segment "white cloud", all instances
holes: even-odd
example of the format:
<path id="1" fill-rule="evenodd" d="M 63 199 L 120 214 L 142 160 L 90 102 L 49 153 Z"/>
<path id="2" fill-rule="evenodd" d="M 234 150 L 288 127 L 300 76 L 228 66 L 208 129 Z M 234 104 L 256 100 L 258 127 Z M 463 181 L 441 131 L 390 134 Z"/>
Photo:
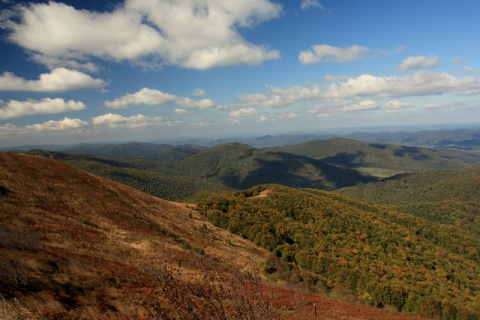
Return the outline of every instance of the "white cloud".
<path id="1" fill-rule="evenodd" d="M 28 129 L 32 129 L 36 131 L 63 131 L 67 130 L 83 128 L 88 126 L 88 122 L 78 119 L 73 119 L 65 117 L 63 120 L 57 121 L 52 120 L 39 124 L 29 125 L 25 127 Z"/>
<path id="2" fill-rule="evenodd" d="M 255 109 L 250 107 L 251 108 L 243 108 L 229 112 L 229 116 L 234 117 L 243 117 L 257 115 L 258 113 L 259 112 Z"/>
<path id="3" fill-rule="evenodd" d="M 281 5 L 265 0 L 224 1 L 180 0 L 126 0 L 123 5 L 110 12 L 94 12 L 76 9 L 66 4 L 57 2 L 39 3 L 21 7 L 19 19 L 10 19 L 8 25 L 11 32 L 9 40 L 34 53 L 39 62 L 54 61 L 71 61 L 84 62 L 91 56 L 116 61 L 128 61 L 135 64 L 146 64 L 159 60 L 161 64 L 203 69 L 222 66 L 243 64 L 256 65 L 266 60 L 279 58 L 279 52 L 250 43 L 237 30 L 244 27 L 253 27 L 257 24 L 277 17 L 282 9 Z"/>
<path id="4" fill-rule="evenodd" d="M 192 92 L 192 96 L 198 97 L 199 96 L 205 96 L 207 94 L 205 90 L 203 89 L 198 88 L 196 89 Z"/>
<path id="5" fill-rule="evenodd" d="M 385 109 L 394 110 L 401 110 L 407 108 L 413 107 L 413 105 L 409 103 L 396 100 L 391 100 L 385 103 L 384 103 L 382 107 Z"/>
<path id="6" fill-rule="evenodd" d="M 175 110 L 174 108 L 174 113 L 180 115 L 184 115 L 189 113 L 189 111 L 185 109 L 181 108 L 176 108 Z"/>
<path id="7" fill-rule="evenodd" d="M 317 0 L 302 0 L 301 7 L 304 10 L 312 8 L 318 8 L 324 11 L 325 9 L 323 5 Z"/>
<path id="8" fill-rule="evenodd" d="M 227 125 L 237 125 L 241 124 L 241 121 L 237 119 L 227 119 L 226 122 Z"/>
<path id="9" fill-rule="evenodd" d="M 109 108 L 116 109 L 123 109 L 132 106 L 144 105 L 155 106 L 171 104 L 180 106 L 189 109 L 209 109 L 215 106 L 215 102 L 210 99 L 193 100 L 185 97 L 181 97 L 168 93 L 153 89 L 143 88 L 141 90 L 135 93 L 126 95 L 112 101 L 105 101 L 104 105 Z"/>
<path id="10" fill-rule="evenodd" d="M 92 125 L 104 125 L 110 128 L 132 128 L 130 129 L 162 125 L 168 123 L 161 117 L 148 117 L 141 114 L 136 115 L 128 117 L 123 116 L 118 114 L 109 113 L 103 115 L 92 118 Z"/>
<path id="11" fill-rule="evenodd" d="M 431 69 L 439 64 L 439 60 L 438 57 L 430 55 L 429 57 L 421 56 L 412 56 L 407 58 L 403 60 L 402 64 L 398 66 L 398 70 L 403 72 L 412 70 Z"/>
<path id="12" fill-rule="evenodd" d="M 343 48 L 326 45 L 315 45 L 309 50 L 301 51 L 298 58 L 301 64 L 311 64 L 320 62 L 335 63 L 349 62 L 357 60 L 363 58 L 365 54 L 371 51 L 370 49 L 362 46 L 354 45 L 347 48 Z"/>
<path id="13" fill-rule="evenodd" d="M 348 105 L 342 108 L 342 111 L 364 111 L 378 109 L 378 107 L 377 102 L 376 102 L 372 100 L 364 100 L 357 103 Z"/>
<path id="14" fill-rule="evenodd" d="M 262 116 L 258 118 L 258 121 L 261 122 L 265 122 L 274 121 L 264 116 Z"/>
<path id="15" fill-rule="evenodd" d="M 15 135 L 22 135 L 43 133 L 47 133 L 62 132 L 62 134 L 75 134 L 79 132 L 82 128 L 88 127 L 88 122 L 83 121 L 79 119 L 73 119 L 66 117 L 64 119 L 57 121 L 51 120 L 43 123 L 23 126 L 16 126 L 11 124 L 7 124 L 0 126 L 0 137 L 4 138 L 5 137 Z"/>
<path id="16" fill-rule="evenodd" d="M 310 87 L 294 86 L 286 89 L 270 86 L 267 87 L 267 92 L 263 94 L 243 94 L 238 96 L 237 99 L 240 105 L 245 106 L 252 105 L 250 106 L 273 107 L 284 107 L 292 104 L 298 101 L 320 97 L 321 93 L 320 89 L 317 87 L 308 88 Z"/>
<path id="17" fill-rule="evenodd" d="M 292 119 L 297 118 L 300 116 L 296 113 L 292 113 L 294 112 L 290 113 L 280 113 L 279 115 L 279 119 Z"/>
<path id="18" fill-rule="evenodd" d="M 91 62 L 85 61 L 77 61 L 69 59 L 63 59 L 58 57 L 50 56 L 39 54 L 32 54 L 33 59 L 41 64 L 47 66 L 50 70 L 64 67 L 69 69 L 80 70 L 91 73 L 99 73 L 99 67 L 95 64 Z"/>
<path id="19" fill-rule="evenodd" d="M 26 101 L 21 101 L 11 100 L 3 106 L 3 102 L 0 102 L 0 120 L 16 117 L 43 114 L 54 114 L 82 110 L 86 107 L 84 103 L 71 100 L 67 101 L 60 98 L 50 99 L 52 98 L 46 98 L 39 101 L 30 99 Z"/>
<path id="20" fill-rule="evenodd" d="M 347 80 L 352 77 L 351 76 L 345 75 L 337 75 L 335 76 L 328 74 L 322 78 L 322 81 L 326 82 L 330 82 L 339 81 Z"/>
<path id="21" fill-rule="evenodd" d="M 21 91 L 44 92 L 59 92 L 73 90 L 96 88 L 103 88 L 106 84 L 102 79 L 95 79 L 88 75 L 78 71 L 64 68 L 58 68 L 53 70 L 49 73 L 41 74 L 38 80 L 27 80 L 16 76 L 12 73 L 6 72 L 0 76 L 0 90 L 7 91 Z"/>
<path id="22" fill-rule="evenodd" d="M 363 96 L 380 97 L 399 97 L 416 96 L 439 95 L 447 93 L 457 95 L 480 94 L 480 80 L 472 76 L 462 78 L 458 78 L 447 73 L 433 73 L 429 71 L 420 71 L 413 74 L 402 77 L 381 77 L 368 74 L 361 75 L 355 78 L 351 78 L 347 81 L 340 84 L 332 84 L 323 97 L 330 98 L 361 97 Z"/>
<path id="23" fill-rule="evenodd" d="M 317 85 L 313 84 L 306 86 L 294 86 L 286 88 L 267 86 L 265 93 L 242 94 L 237 97 L 237 102 L 230 105 L 219 106 L 219 109 L 246 109 L 250 107 L 286 107 L 298 104 L 309 108 L 304 111 L 308 113 L 317 114 L 330 114 L 339 110 L 350 111 L 381 109 L 391 112 L 397 112 L 413 106 L 408 103 L 399 101 L 398 98 L 404 97 L 427 96 L 447 94 L 456 95 L 467 95 L 480 94 L 480 80 L 473 76 L 460 78 L 446 73 L 435 73 L 428 71 L 420 71 L 403 77 L 389 76 L 382 77 L 366 74 L 355 77 L 331 76 Z M 378 101 L 386 98 L 391 99 L 386 102 Z"/>
<path id="24" fill-rule="evenodd" d="M 461 69 L 464 74 L 473 75 L 480 74 L 480 69 L 476 69 L 469 67 L 465 67 Z"/>

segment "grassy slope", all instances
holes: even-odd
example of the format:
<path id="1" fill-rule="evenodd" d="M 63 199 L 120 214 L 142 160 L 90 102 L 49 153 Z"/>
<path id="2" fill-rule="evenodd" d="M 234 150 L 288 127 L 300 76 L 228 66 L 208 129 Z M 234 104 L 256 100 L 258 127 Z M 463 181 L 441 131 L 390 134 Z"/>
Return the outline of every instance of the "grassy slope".
<path id="1" fill-rule="evenodd" d="M 109 318 L 174 317 L 191 317 L 196 313 L 202 319 L 210 319 L 206 312 L 218 311 L 219 301 L 227 298 L 232 307 L 230 311 L 255 312 L 261 319 L 269 310 L 271 318 L 312 318 L 312 306 L 314 302 L 326 318 L 357 319 L 385 318 L 394 319 L 414 319 L 391 311 L 344 303 L 278 287 L 270 288 L 245 276 L 246 271 L 258 273 L 261 264 L 269 255 L 266 251 L 207 222 L 199 214 L 183 205 L 158 199 L 100 177 L 89 174 L 63 163 L 43 158 L 16 154 L 0 153 L 0 293 L 7 301 L 0 301 L 0 317 L 11 319 L 28 317 L 32 319 L 40 317 L 74 319 Z M 278 307 L 266 307 L 272 300 Z M 20 304 L 13 302 L 17 297 Z"/>
<path id="2" fill-rule="evenodd" d="M 476 249 L 479 245 L 479 239 L 462 233 L 456 226 L 438 224 L 342 195 L 316 190 L 299 190 L 272 185 L 260 187 L 271 192 L 264 198 L 251 197 L 260 191 L 257 187 L 248 191 L 208 197 L 204 195 L 201 204 L 202 212 L 215 224 L 226 228 L 270 250 L 288 261 L 294 261 L 302 267 L 315 272 L 325 278 L 327 286 L 342 285 L 364 300 L 375 305 L 390 305 L 406 312 L 412 312 L 431 317 L 441 315 L 449 319 L 480 316 L 480 286 L 478 280 L 480 275 L 479 256 Z"/>
<path id="3" fill-rule="evenodd" d="M 368 143 L 342 138 L 333 138 L 325 140 L 317 140 L 296 145 L 274 148 L 271 150 L 288 152 L 313 158 L 320 159 L 326 162 L 338 165 L 365 170 L 367 172 L 376 173 L 380 176 L 389 176 L 401 172 L 418 171 L 430 169 L 467 167 L 479 161 L 480 157 L 472 153 L 466 153 L 461 151 L 445 150 L 437 150 L 422 148 L 372 143 Z"/>

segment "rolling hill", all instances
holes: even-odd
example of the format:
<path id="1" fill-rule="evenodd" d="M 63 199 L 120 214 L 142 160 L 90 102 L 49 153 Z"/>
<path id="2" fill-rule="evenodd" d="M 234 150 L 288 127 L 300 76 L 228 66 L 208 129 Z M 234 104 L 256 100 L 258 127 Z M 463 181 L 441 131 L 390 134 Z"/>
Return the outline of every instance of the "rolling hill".
<path id="1" fill-rule="evenodd" d="M 274 183 L 296 187 L 307 187 L 331 190 L 343 186 L 354 185 L 375 180 L 371 177 L 361 174 L 354 170 L 339 167 L 306 157 L 283 152 L 274 152 L 262 149 L 257 149 L 247 145 L 238 143 L 228 143 L 210 148 L 180 161 L 177 166 L 181 172 L 188 175 L 221 183 L 231 188 L 238 189 L 243 189 L 266 183 Z"/>
<path id="2" fill-rule="evenodd" d="M 383 132 L 375 133 L 361 132 L 349 134 L 344 137 L 346 138 L 368 142 L 375 143 L 393 144 L 424 147 L 435 148 L 450 148 L 468 150 L 476 150 L 480 149 L 480 129 L 469 129 L 463 128 L 461 129 L 452 129 L 426 130 L 414 132 Z"/>
<path id="3" fill-rule="evenodd" d="M 434 222 L 458 226 L 463 234 L 480 236 L 480 168 L 474 168 L 437 170 L 401 175 L 379 182 L 336 190 L 336 192 L 372 202 L 391 206 L 397 210 L 424 218 Z"/>
<path id="4" fill-rule="evenodd" d="M 174 163 L 142 160 L 129 160 L 105 158 L 87 155 L 81 155 L 59 152 L 52 152 L 40 150 L 32 150 L 28 153 L 56 159 L 77 167 L 81 169 L 125 184 L 152 195 L 169 200 L 175 200 L 182 199 L 202 190 L 227 190 L 248 188 L 263 183 L 276 183 L 296 187 L 320 188 L 329 190 L 374 181 L 375 178 L 360 173 L 352 169 L 334 166 L 321 161 L 302 156 L 281 152 L 275 152 L 255 148 L 239 143 L 228 143 L 204 150 Z"/>
<path id="5" fill-rule="evenodd" d="M 80 145 L 63 151 L 65 152 L 77 154 L 85 154 L 103 157 L 119 159 L 128 159 L 133 160 L 137 159 L 153 161 L 174 162 L 178 161 L 184 158 L 199 152 L 206 148 L 192 145 L 184 145 L 174 146 L 166 144 L 157 144 L 133 142 L 132 143 L 118 144 L 109 144 L 97 146 Z"/>
<path id="6" fill-rule="evenodd" d="M 435 318 L 456 319 L 475 319 L 480 317 L 480 258 L 477 249 L 480 245 L 480 235 L 465 233 L 462 226 L 437 223 L 367 202 L 335 193 L 310 189 L 294 189 L 276 185 L 265 185 L 239 192 L 207 195 L 203 194 L 196 199 L 203 214 L 214 224 L 250 240 L 274 253 L 282 259 L 296 264 L 319 275 L 325 282 L 326 287 L 341 286 L 364 301 L 377 306 L 390 306 L 404 312 Z"/>
<path id="7" fill-rule="evenodd" d="M 480 155 L 456 150 L 441 150 L 415 147 L 364 142 L 342 138 L 332 138 L 324 140 L 317 140 L 294 145 L 274 148 L 268 150 L 286 152 L 321 160 L 327 163 L 355 169 L 381 177 L 385 177 L 392 176 L 398 173 L 447 168 L 458 168 L 471 166 L 480 160 Z"/>
<path id="8" fill-rule="evenodd" d="M 178 319 L 312 319 L 315 305 L 323 317 L 333 319 L 415 319 L 419 318 L 369 306 L 338 301 L 307 293 L 306 284 L 319 286 L 316 276 L 275 258 L 268 252 L 239 237 L 212 225 L 188 205 L 170 202 L 149 196 L 131 188 L 85 172 L 58 161 L 28 155 L 0 153 L 0 296 L 0 319 L 90 319 L 94 318 L 137 319 L 141 318 Z M 281 273 L 303 281 L 290 282 L 302 290 L 298 291 L 282 287 L 279 281 Z M 265 279 L 278 279 L 274 286 Z M 278 270 L 268 269 L 273 264 Z"/>

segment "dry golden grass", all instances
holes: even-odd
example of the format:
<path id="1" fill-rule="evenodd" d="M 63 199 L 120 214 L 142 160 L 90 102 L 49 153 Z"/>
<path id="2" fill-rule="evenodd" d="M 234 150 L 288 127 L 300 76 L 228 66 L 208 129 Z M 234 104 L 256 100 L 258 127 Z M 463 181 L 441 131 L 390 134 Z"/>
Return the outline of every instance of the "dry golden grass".
<path id="1" fill-rule="evenodd" d="M 0 319 L 56 318 L 73 319 L 111 318 L 133 319 L 144 318 L 169 318 L 190 319 L 187 313 L 179 313 L 175 308 L 198 303 L 196 312 L 200 315 L 206 310 L 201 302 L 210 301 L 215 306 L 225 305 L 224 315 L 231 319 L 238 318 L 239 306 L 251 304 L 252 319 L 263 319 L 267 313 L 278 318 L 313 318 L 312 302 L 323 305 L 322 313 L 330 319 L 368 319 L 372 311 L 384 316 L 395 315 L 397 319 L 406 319 L 410 317 L 361 305 L 342 304 L 339 309 L 338 302 L 300 291 L 291 290 L 269 284 L 262 276 L 261 269 L 270 253 L 241 238 L 212 225 L 188 205 L 169 202 L 147 195 L 135 190 L 49 159 L 17 154 L 0 153 L 0 296 Z M 351 314 L 347 311 L 347 305 L 355 307 Z M 180 290 L 177 295 L 171 295 L 174 289 Z M 339 318 L 333 310 L 341 311 Z M 169 276 L 173 280 L 165 283 Z M 298 301 L 309 301 L 303 304 Z"/>

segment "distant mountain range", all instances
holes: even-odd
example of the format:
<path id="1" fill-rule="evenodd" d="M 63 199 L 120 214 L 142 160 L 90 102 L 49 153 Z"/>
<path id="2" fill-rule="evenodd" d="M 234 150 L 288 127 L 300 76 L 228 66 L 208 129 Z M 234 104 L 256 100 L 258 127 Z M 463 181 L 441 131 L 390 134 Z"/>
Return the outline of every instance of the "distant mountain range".
<path id="1" fill-rule="evenodd" d="M 258 149 L 241 143 L 228 143 L 208 148 L 185 145 L 178 146 L 131 143 L 120 145 L 99 146 L 92 148 L 73 149 L 69 152 L 30 150 L 30 154 L 40 155 L 60 160 L 85 170 L 131 186 L 150 194 L 169 200 L 178 200 L 202 190 L 235 190 L 249 188 L 259 184 L 274 183 L 295 187 L 331 190 L 375 181 L 401 173 L 435 169 L 470 167 L 480 161 L 480 154 L 457 150 L 424 148 L 368 143 L 342 138 L 331 138 L 282 147 Z"/>
<path id="2" fill-rule="evenodd" d="M 333 133 L 329 134 L 325 133 L 317 134 L 298 134 L 268 135 L 253 137 L 209 138 L 199 139 L 163 140 L 143 142 L 141 144 L 178 146 L 183 145 L 189 147 L 211 147 L 217 145 L 233 142 L 243 143 L 256 148 L 267 148 L 291 145 L 310 141 L 335 137 L 339 137 L 373 143 L 390 144 L 421 147 L 436 148 L 446 148 L 466 150 L 476 150 L 480 149 L 480 128 L 458 129 L 437 129 L 414 131 L 389 131 L 386 127 L 384 130 L 372 132 L 365 131 L 343 134 Z M 113 143 L 83 143 L 71 145 L 29 145 L 6 147 L 0 149 L 4 151 L 22 152 L 34 149 L 40 149 L 54 151 L 71 151 L 81 153 L 87 153 L 99 155 L 104 152 L 111 149 L 115 149 L 115 145 L 119 145 L 132 144 L 132 148 L 136 147 L 134 142 L 117 142 Z"/>

